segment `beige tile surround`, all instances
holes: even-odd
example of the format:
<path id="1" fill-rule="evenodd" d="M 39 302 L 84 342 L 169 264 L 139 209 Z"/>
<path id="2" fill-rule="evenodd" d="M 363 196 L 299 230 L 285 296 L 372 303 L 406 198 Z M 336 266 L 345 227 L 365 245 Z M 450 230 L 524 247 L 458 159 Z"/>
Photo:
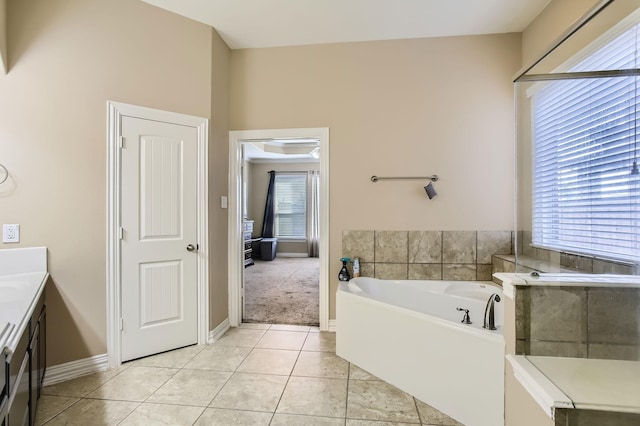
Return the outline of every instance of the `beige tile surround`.
<path id="1" fill-rule="evenodd" d="M 640 361 L 640 331 L 637 312 L 640 312 L 640 290 L 633 288 L 533 286 L 529 287 L 517 287 L 515 301 L 516 353 L 530 355 L 629 360 Z"/>
<path id="2" fill-rule="evenodd" d="M 261 324 L 244 324 L 240 327 L 230 329 L 220 340 L 211 345 L 192 346 L 126 363 L 118 368 L 45 387 L 38 406 L 36 425 L 193 425 L 350 426 L 451 425 L 461 424 L 433 408 L 335 355 L 335 333 L 318 332 L 318 328 Z"/>
<path id="3" fill-rule="evenodd" d="M 346 230 L 342 236 L 342 256 L 352 258 L 359 257 L 361 264 L 361 276 L 389 279 L 461 280 L 492 280 L 492 256 L 496 254 L 513 254 L 513 233 L 509 231 L 389 231 L 367 230 Z"/>

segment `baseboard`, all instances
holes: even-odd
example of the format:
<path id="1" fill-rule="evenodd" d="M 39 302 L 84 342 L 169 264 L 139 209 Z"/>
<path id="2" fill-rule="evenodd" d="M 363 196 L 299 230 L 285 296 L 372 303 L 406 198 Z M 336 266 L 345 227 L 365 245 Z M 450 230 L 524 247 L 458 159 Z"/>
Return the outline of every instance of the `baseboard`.
<path id="1" fill-rule="evenodd" d="M 43 383 L 46 386 L 80 377 L 85 375 L 108 370 L 108 358 L 107 353 L 62 364 L 47 367 Z"/>
<path id="2" fill-rule="evenodd" d="M 213 343 L 221 338 L 224 333 L 230 328 L 230 323 L 228 318 L 224 319 L 219 325 L 209 332 L 209 336 L 208 341 L 209 344 Z"/>
<path id="3" fill-rule="evenodd" d="M 307 258 L 309 257 L 307 253 L 283 253 L 277 252 L 277 257 L 288 258 Z"/>
<path id="4" fill-rule="evenodd" d="M 336 319 L 330 319 L 328 325 L 328 331 L 332 332 L 336 332 Z"/>

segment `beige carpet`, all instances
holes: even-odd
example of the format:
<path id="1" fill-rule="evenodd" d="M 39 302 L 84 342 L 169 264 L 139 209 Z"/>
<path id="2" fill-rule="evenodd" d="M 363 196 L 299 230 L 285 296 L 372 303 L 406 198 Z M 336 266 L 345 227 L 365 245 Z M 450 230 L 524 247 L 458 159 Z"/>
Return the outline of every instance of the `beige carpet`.
<path id="1" fill-rule="evenodd" d="M 245 301 L 244 322 L 255 322 L 277 324 L 318 325 L 319 319 L 319 258 L 277 258 L 272 261 L 255 260 L 255 264 L 244 269 Z"/>

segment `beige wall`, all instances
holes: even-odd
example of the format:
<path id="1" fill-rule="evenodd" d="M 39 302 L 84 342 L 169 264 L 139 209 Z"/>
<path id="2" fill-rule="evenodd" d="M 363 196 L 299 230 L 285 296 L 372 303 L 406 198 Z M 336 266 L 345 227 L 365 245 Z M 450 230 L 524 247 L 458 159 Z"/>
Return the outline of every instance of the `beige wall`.
<path id="1" fill-rule="evenodd" d="M 227 234 L 228 219 L 227 210 L 221 208 L 220 197 L 228 195 L 228 175 L 229 161 L 228 157 L 229 135 L 229 68 L 231 51 L 220 37 L 217 32 L 213 30 L 212 51 L 211 97 L 211 111 L 209 153 L 209 224 L 210 246 L 210 328 L 213 329 L 228 317 L 227 248 Z"/>
<path id="2" fill-rule="evenodd" d="M 49 268 L 54 284 L 47 288 L 48 323 L 48 364 L 52 365 L 106 353 L 106 241 L 106 100 L 113 100 L 210 118 L 212 109 L 223 110 L 227 107 L 212 100 L 212 39 L 212 28 L 137 1 L 123 0 L 96 1 L 75 0 L 8 0 L 8 44 L 10 67 L 8 75 L 0 75 L 0 161 L 10 172 L 9 181 L 0 186 L 0 223 L 19 223 L 21 227 L 21 244 L 0 244 L 0 249 L 44 245 L 49 247 Z M 211 134 L 218 140 L 226 130 L 224 126 Z M 214 163 L 212 180 L 221 179 Z M 220 44 L 214 38 L 214 53 Z"/>
<path id="3" fill-rule="evenodd" d="M 264 208 L 268 188 L 269 178 L 268 172 L 271 170 L 282 171 L 304 171 L 319 170 L 319 163 L 292 163 L 249 163 L 249 168 L 248 203 L 248 207 L 249 219 L 254 219 L 254 231 L 253 236 L 260 236 L 262 228 L 264 213 Z M 307 242 L 294 242 L 278 241 L 277 253 L 307 253 Z"/>
<path id="4" fill-rule="evenodd" d="M 582 16 L 602 1 L 600 0 L 552 0 L 546 7 L 530 24 L 522 33 L 522 56 L 523 66 L 529 65 L 535 60 L 539 58 L 568 28 Z"/>
<path id="5" fill-rule="evenodd" d="M 352 43 L 231 51 L 231 130 L 301 127 L 330 127 L 330 318 L 335 318 L 335 292 L 340 264 L 342 231 L 362 229 L 413 230 L 503 230 L 513 228 L 513 133 L 513 87 L 510 78 L 521 66 L 520 34 L 497 35 Z M 427 182 L 417 181 L 370 183 L 370 176 L 423 176 L 437 173 L 442 178 L 435 185 L 440 197 L 429 202 L 422 188 Z"/>

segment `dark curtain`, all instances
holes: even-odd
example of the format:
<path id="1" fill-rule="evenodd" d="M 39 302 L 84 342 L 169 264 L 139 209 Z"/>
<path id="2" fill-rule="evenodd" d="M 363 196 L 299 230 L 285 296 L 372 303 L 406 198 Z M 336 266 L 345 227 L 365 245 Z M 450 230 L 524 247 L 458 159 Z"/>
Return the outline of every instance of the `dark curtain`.
<path id="1" fill-rule="evenodd" d="M 274 204 L 275 180 L 275 171 L 272 170 L 268 172 L 270 176 L 269 183 L 264 212 L 262 232 L 262 238 L 274 238 L 274 220 L 275 208 Z"/>

